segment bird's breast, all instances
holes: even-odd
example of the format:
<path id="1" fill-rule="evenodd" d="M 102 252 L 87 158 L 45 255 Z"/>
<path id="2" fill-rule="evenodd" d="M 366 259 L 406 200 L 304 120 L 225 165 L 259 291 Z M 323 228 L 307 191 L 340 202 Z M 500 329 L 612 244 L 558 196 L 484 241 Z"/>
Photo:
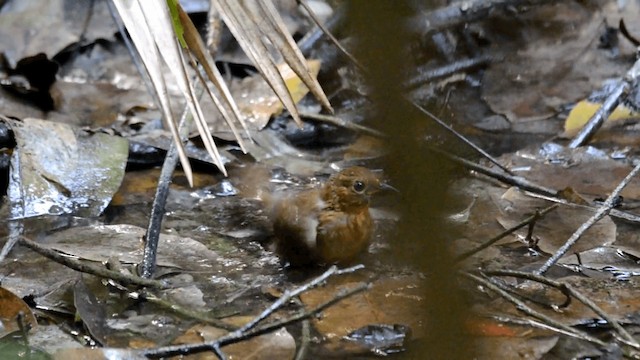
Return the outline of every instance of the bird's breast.
<path id="1" fill-rule="evenodd" d="M 371 238 L 373 225 L 368 208 L 363 208 L 362 210 L 354 213 L 331 211 L 324 212 L 320 214 L 317 234 L 316 245 L 319 258 L 326 263 L 347 263 L 351 261 L 367 248 Z"/>

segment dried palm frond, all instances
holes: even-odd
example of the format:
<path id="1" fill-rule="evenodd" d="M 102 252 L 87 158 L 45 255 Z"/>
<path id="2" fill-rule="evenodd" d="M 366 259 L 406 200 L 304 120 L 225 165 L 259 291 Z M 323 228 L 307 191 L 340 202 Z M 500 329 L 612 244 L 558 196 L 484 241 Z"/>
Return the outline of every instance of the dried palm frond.
<path id="1" fill-rule="evenodd" d="M 142 59 L 160 103 L 161 111 L 178 149 L 180 160 L 188 180 L 192 183 L 191 169 L 178 131 L 178 127 L 170 109 L 170 99 L 167 92 L 166 81 L 174 81 L 184 97 L 208 152 L 221 171 L 227 174 L 206 122 L 194 90 L 195 86 L 187 75 L 184 53 L 195 68 L 199 62 L 209 81 L 204 87 L 232 131 L 242 149 L 246 150 L 243 141 L 235 126 L 236 121 L 248 132 L 238 108 L 197 31 L 176 0 L 112 0 L 126 27 Z M 312 75 L 303 56 L 285 27 L 271 0 L 251 1 L 223 0 L 213 0 L 212 5 L 218 12 L 245 52 L 254 63 L 299 126 L 301 121 L 294 102 L 276 65 L 284 60 L 327 110 L 332 111 L 330 104 L 316 79 Z M 169 70 L 170 75 L 163 72 L 163 62 Z M 188 51 L 183 52 L 181 45 Z"/>

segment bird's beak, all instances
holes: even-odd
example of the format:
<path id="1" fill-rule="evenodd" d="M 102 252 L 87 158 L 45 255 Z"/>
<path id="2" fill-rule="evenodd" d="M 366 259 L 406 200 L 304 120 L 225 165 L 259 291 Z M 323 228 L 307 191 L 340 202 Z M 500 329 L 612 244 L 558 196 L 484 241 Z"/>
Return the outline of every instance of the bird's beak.
<path id="1" fill-rule="evenodd" d="M 394 187 L 390 185 L 385 182 L 380 182 L 380 183 L 379 187 L 381 192 L 389 192 L 400 193 L 400 191 Z"/>

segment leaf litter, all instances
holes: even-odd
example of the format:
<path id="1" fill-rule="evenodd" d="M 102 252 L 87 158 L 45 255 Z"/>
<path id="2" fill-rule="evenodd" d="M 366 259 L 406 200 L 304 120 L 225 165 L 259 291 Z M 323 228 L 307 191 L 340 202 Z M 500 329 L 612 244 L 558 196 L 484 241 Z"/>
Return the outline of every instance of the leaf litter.
<path id="1" fill-rule="evenodd" d="M 276 259 L 261 247 L 261 226 L 246 232 L 247 222 L 259 222 L 260 214 L 253 202 L 226 198 L 215 191 L 192 192 L 174 187 L 164 231 L 177 233 L 164 238 L 160 247 L 162 271 L 168 278 L 189 275 L 179 282 L 195 282 L 197 286 L 172 289 L 163 294 L 182 305 L 205 310 L 203 304 L 225 304 L 216 308 L 216 312 L 233 314 L 240 309 L 261 309 L 270 297 L 268 287 L 290 284 Z M 602 79 L 624 73 L 625 66 L 611 66 L 614 61 L 600 53 L 583 55 L 581 49 L 589 48 L 599 28 L 598 21 L 603 15 L 572 3 L 535 8 L 527 17 L 534 22 L 545 20 L 547 24 L 540 41 L 520 41 L 526 48 L 507 57 L 506 67 L 492 65 L 487 72 L 483 91 L 491 109 L 512 121 L 509 129 L 524 132 L 553 132 L 546 124 L 540 128 L 530 125 L 560 112 L 563 105 L 583 98 Z M 636 251 L 627 226 L 610 217 L 606 217 L 561 263 L 565 270 L 561 278 L 594 299 L 617 319 L 633 326 L 637 325 L 632 315 L 637 307 L 629 290 L 636 282 Z M 503 156 L 502 160 L 524 178 L 558 190 L 570 188 L 589 203 L 608 194 L 629 170 L 628 164 L 614 159 L 605 151 L 588 148 L 576 151 L 546 144 Z M 409 323 L 415 337 L 420 338 L 422 316 L 412 311 L 421 303 L 421 274 L 399 275 L 392 271 L 381 280 L 376 281 L 372 292 L 353 298 L 314 321 L 315 329 L 336 348 L 345 344 L 341 337 L 374 323 Z M 143 220 L 126 218 L 127 207 L 108 214 L 113 225 L 92 225 L 39 234 L 40 241 L 68 255 L 94 262 L 107 262 L 115 255 L 123 263 L 137 263 L 143 229 L 121 224 L 131 222 L 145 225 Z M 457 183 L 459 193 L 475 193 L 477 200 L 469 207 L 463 223 L 465 239 L 455 242 L 466 246 L 508 228 L 549 203 L 514 189 L 506 189 L 483 179 L 466 179 Z M 33 295 L 39 304 L 55 305 L 57 292 L 71 284 L 90 283 L 88 288 L 74 287 L 78 296 L 92 292 L 114 304 L 116 291 L 96 280 L 78 279 L 75 273 L 24 251 L 16 250 L 26 265 L 2 264 L 5 285 L 22 296 Z M 262 133 L 262 160 L 284 168 L 291 173 L 314 177 L 344 163 L 339 154 L 329 161 L 299 150 L 268 131 Z M 539 254 L 528 247 L 526 229 L 467 260 L 463 266 L 532 268 L 540 263 Z M 535 223 L 533 232 L 535 244 L 544 252 L 552 254 L 591 211 L 582 208 L 562 207 Z M 91 314 L 84 310 L 87 325 L 94 328 L 135 329 L 138 333 L 126 339 L 131 348 L 152 346 L 165 337 L 146 328 L 146 324 L 176 325 L 174 315 L 156 317 L 130 310 L 112 319 L 103 319 L 90 326 Z M 99 107 L 77 124 L 104 126 L 111 118 L 128 119 L 115 127 L 124 134 L 139 125 L 152 124 L 157 111 L 147 108 L 149 101 L 142 96 L 123 107 L 105 106 L 105 116 L 93 116 L 102 112 Z M 566 344 L 566 340 L 552 333 L 521 333 L 502 337 L 495 358 L 507 351 L 538 358 Z M 545 309 L 551 315 L 558 315 L 572 325 L 590 324 L 594 316 L 587 307 L 572 304 L 565 310 Z M 563 77 L 563 83 L 550 89 L 540 80 L 541 89 L 530 87 L 540 79 L 553 79 L 578 57 L 582 63 L 574 68 L 603 69 L 603 73 L 588 77 L 576 70 Z M 557 293 L 522 282 L 519 290 L 540 300 L 557 300 Z M 494 317 L 510 307 L 501 300 L 489 302 L 478 301 L 477 311 Z M 136 353 L 116 349 L 68 350 L 56 354 L 61 359 L 73 352 L 80 358 L 94 351 L 107 355 L 111 351 L 134 358 Z M 306 295 L 308 307 L 334 291 L 319 289 Z M 83 107 L 81 102 L 52 115 L 59 122 Z M 556 41 L 554 30 L 567 31 L 567 26 L 576 28 L 578 33 Z M 285 357 L 291 357 L 291 335 L 284 332 L 279 335 L 284 340 Z M 625 199 L 636 199 L 637 185 L 635 181 L 623 192 Z M 202 341 L 205 328 L 199 325 L 192 330 L 180 329 Z M 388 269 L 382 261 L 368 257 L 364 261 L 371 268 Z M 23 118 L 33 110 L 16 107 L 12 116 Z M 386 255 L 384 237 L 372 246 Z M 535 33 L 524 33 L 531 27 L 511 27 L 522 32 L 522 38 L 534 37 Z M 548 63 L 563 55 L 566 62 L 558 68 Z M 241 214 L 250 213 L 255 217 L 243 224 Z M 36 279 L 40 271 L 57 280 Z M 114 90 L 121 84 L 113 78 L 107 81 Z M 120 103 L 117 96 L 109 96 L 104 102 Z M 63 47 L 57 46 L 48 56 L 53 58 Z M 581 269 L 581 277 L 568 275 L 577 268 Z M 335 319 L 351 320 L 345 325 L 334 323 Z M 207 267 L 209 262 L 221 265 L 224 269 Z M 240 177 L 233 185 L 238 187 L 247 178 Z M 145 196 L 140 196 L 136 205 L 146 204 Z M 354 307 L 362 311 L 353 322 Z M 358 149 L 355 160 L 367 157 Z M 468 195 L 460 209 L 471 203 Z M 512 311 L 508 315 L 518 318 L 521 313 Z M 540 65 L 534 70 L 522 63 Z M 92 95 L 79 86 L 77 92 Z M 617 282 L 602 282 L 603 278 L 611 280 L 612 275 Z M 207 181 L 223 183 L 218 177 Z M 100 95 L 100 86 L 91 87 Z M 71 91 L 59 84 L 65 94 Z M 605 10 L 610 17 L 611 4 Z M 135 184 L 134 177 L 124 179 Z"/>

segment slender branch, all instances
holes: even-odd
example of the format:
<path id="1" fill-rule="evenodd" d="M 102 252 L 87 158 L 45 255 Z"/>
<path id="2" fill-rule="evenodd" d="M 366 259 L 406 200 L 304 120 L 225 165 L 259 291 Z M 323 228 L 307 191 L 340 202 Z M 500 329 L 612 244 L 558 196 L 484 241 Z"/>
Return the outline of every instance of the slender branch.
<path id="1" fill-rule="evenodd" d="M 132 275 L 128 275 L 120 272 L 109 270 L 103 267 L 82 262 L 40 245 L 35 242 L 24 237 L 21 237 L 20 242 L 37 253 L 65 266 L 77 271 L 97 276 L 102 278 L 111 279 L 124 284 L 129 284 L 164 289 L 169 288 L 168 284 L 162 281 L 148 279 Z"/>
<path id="2" fill-rule="evenodd" d="M 513 8 L 519 6 L 532 6 L 552 2 L 551 0 L 466 0 L 464 1 L 456 1 L 445 7 L 441 7 L 426 14 L 421 14 L 413 18 L 407 25 L 413 31 L 422 34 L 430 32 L 438 31 L 445 28 L 486 18 L 489 13 L 496 9 Z"/>
<path id="3" fill-rule="evenodd" d="M 632 67 L 619 82 L 612 92 L 606 98 L 602 105 L 583 127 L 580 131 L 574 138 L 569 145 L 570 148 L 576 148 L 585 144 L 594 136 L 597 131 L 604 123 L 611 113 L 624 98 L 637 81 L 640 76 L 640 60 L 637 60 Z"/>
<path id="4" fill-rule="evenodd" d="M 227 357 L 222 350 L 221 350 L 219 345 L 213 345 L 211 349 L 214 354 L 221 360 L 227 360 Z"/>
<path id="5" fill-rule="evenodd" d="M 340 291 L 334 298 L 306 312 L 295 315 L 287 319 L 273 322 L 250 330 L 244 333 L 233 332 L 210 342 L 199 344 L 180 345 L 163 347 L 152 349 L 142 350 L 141 355 L 152 358 L 156 358 L 191 354 L 206 351 L 208 351 L 245 340 L 274 331 L 281 328 L 315 316 L 326 309 L 343 300 L 358 293 L 368 290 L 371 284 L 362 284 L 344 291 Z"/>
<path id="6" fill-rule="evenodd" d="M 157 249 L 159 240 L 162 222 L 164 216 L 167 197 L 172 180 L 172 176 L 179 161 L 179 151 L 174 141 L 170 145 L 163 163 L 149 217 L 146 234 L 144 238 L 145 242 L 143 257 L 139 269 L 141 277 L 147 278 L 151 278 L 155 272 L 156 266 Z M 191 113 L 185 104 L 178 127 L 182 141 L 186 141 L 188 126 L 185 125 L 190 122 L 192 118 Z"/>
<path id="7" fill-rule="evenodd" d="M 424 84 L 439 78 L 450 76 L 459 73 L 467 71 L 471 69 L 489 64 L 494 59 L 488 55 L 481 55 L 471 58 L 467 58 L 454 61 L 449 64 L 435 68 L 420 68 L 414 72 L 418 75 L 410 77 L 405 83 L 404 86 L 410 89 L 418 88 Z"/>
<path id="8" fill-rule="evenodd" d="M 540 218 L 544 216 L 548 213 L 556 209 L 560 204 L 554 204 L 546 208 L 527 218 L 518 224 L 504 231 L 487 241 L 470 250 L 463 253 L 457 256 L 455 260 L 457 261 L 461 261 L 487 248 L 508 235 L 536 221 Z"/>
<path id="9" fill-rule="evenodd" d="M 340 270 L 334 265 L 322 274 L 309 282 L 291 291 L 285 291 L 285 293 L 268 308 L 264 310 L 261 314 L 257 316 L 251 321 L 239 329 L 234 332 L 236 333 L 243 333 L 248 331 L 292 299 L 302 293 L 319 286 L 327 280 L 331 276 L 352 273 L 363 268 L 363 265 L 359 265 L 341 270 Z"/>
<path id="10" fill-rule="evenodd" d="M 304 360 L 306 357 L 309 349 L 309 345 L 311 341 L 311 327 L 309 318 L 301 321 L 301 331 L 299 343 L 294 360 Z M 305 312 L 304 305 L 299 297 L 293 299 L 294 303 L 301 309 L 299 313 L 304 314 Z"/>
<path id="11" fill-rule="evenodd" d="M 309 319 L 303 319 L 302 322 L 302 327 L 300 339 L 300 344 L 296 353 L 295 360 L 304 360 L 306 357 L 309 349 L 309 345 L 311 341 L 311 327 Z"/>
<path id="12" fill-rule="evenodd" d="M 640 350 L 640 345 L 631 334 L 626 331 L 622 325 L 591 300 L 568 284 L 550 279 L 543 276 L 526 272 L 507 270 L 489 270 L 487 271 L 483 271 L 484 274 L 491 276 L 506 276 L 520 278 L 537 282 L 556 288 L 564 293 L 569 295 L 581 302 L 613 327 L 621 337 L 625 340 L 626 344 Z"/>
<path id="13" fill-rule="evenodd" d="M 528 315 L 562 330 L 567 334 L 576 338 L 590 342 L 604 348 L 608 345 L 600 340 L 587 334 L 555 320 L 539 312 L 532 309 L 523 302 L 494 284 L 493 282 L 489 280 L 470 273 L 462 273 L 462 275 L 494 292 L 508 301 L 515 305 L 518 310 Z"/>
<path id="14" fill-rule="evenodd" d="M 534 273 L 539 275 L 543 274 L 551 268 L 561 257 L 565 255 L 574 244 L 579 240 L 582 235 L 598 221 L 607 215 L 614 206 L 620 193 L 628 184 L 640 171 L 640 162 L 620 183 L 611 193 L 607 199 L 590 218 L 577 229 L 565 243 L 562 247 L 560 247 L 552 257 L 546 261 L 544 265 Z"/>
<path id="15" fill-rule="evenodd" d="M 202 312 L 189 309 L 159 297 L 147 291 L 143 291 L 137 296 L 130 294 L 130 297 L 137 299 L 139 298 L 159 306 L 165 309 L 184 317 L 193 319 L 199 322 L 214 326 L 229 331 L 233 331 L 237 329 L 237 327 L 224 322 L 216 318 L 213 318 Z"/>
<path id="16" fill-rule="evenodd" d="M 325 27 L 307 3 L 307 0 L 296 0 L 306 11 L 312 20 L 322 31 L 341 52 L 357 67 L 361 70 L 364 70 L 364 68 L 352 54 L 340 44 L 340 43 L 333 35 L 330 30 Z"/>
<path id="17" fill-rule="evenodd" d="M 518 325 L 523 326 L 527 326 L 540 329 L 553 331 L 553 332 L 571 337 L 575 337 L 575 334 L 573 332 L 569 332 L 538 320 L 529 318 L 519 318 L 504 316 L 493 316 L 493 319 L 500 322 Z"/>
<path id="18" fill-rule="evenodd" d="M 557 197 L 558 191 L 529 181 L 522 177 L 503 173 L 494 169 L 483 166 L 463 158 L 456 156 L 435 148 L 431 148 L 432 151 L 435 151 L 464 166 L 467 168 L 496 179 L 508 185 L 516 186 L 521 189 L 548 196 Z"/>
<path id="19" fill-rule="evenodd" d="M 345 128 L 353 131 L 359 133 L 363 133 L 377 137 L 382 138 L 387 137 L 383 133 L 371 128 L 352 122 L 348 122 L 340 118 L 341 117 L 327 115 L 304 112 L 300 111 L 300 116 L 306 118 L 321 122 L 327 123 Z"/>
<path id="20" fill-rule="evenodd" d="M 511 171 L 503 165 L 496 159 L 484 150 L 451 127 L 438 117 L 423 107 L 419 105 L 405 96 L 405 99 L 414 107 L 419 111 L 434 121 L 443 128 L 448 131 L 452 134 L 458 139 L 467 145 L 498 167 L 508 174 L 512 175 Z"/>
<path id="21" fill-rule="evenodd" d="M 592 206 L 569 202 L 569 201 L 565 199 L 552 196 L 545 196 L 537 193 L 529 192 L 526 194 L 532 197 L 541 199 L 572 207 L 579 208 L 595 212 L 598 208 Z M 627 212 L 616 209 L 611 209 L 609 215 L 616 218 L 636 224 L 640 223 L 640 216 Z"/>

